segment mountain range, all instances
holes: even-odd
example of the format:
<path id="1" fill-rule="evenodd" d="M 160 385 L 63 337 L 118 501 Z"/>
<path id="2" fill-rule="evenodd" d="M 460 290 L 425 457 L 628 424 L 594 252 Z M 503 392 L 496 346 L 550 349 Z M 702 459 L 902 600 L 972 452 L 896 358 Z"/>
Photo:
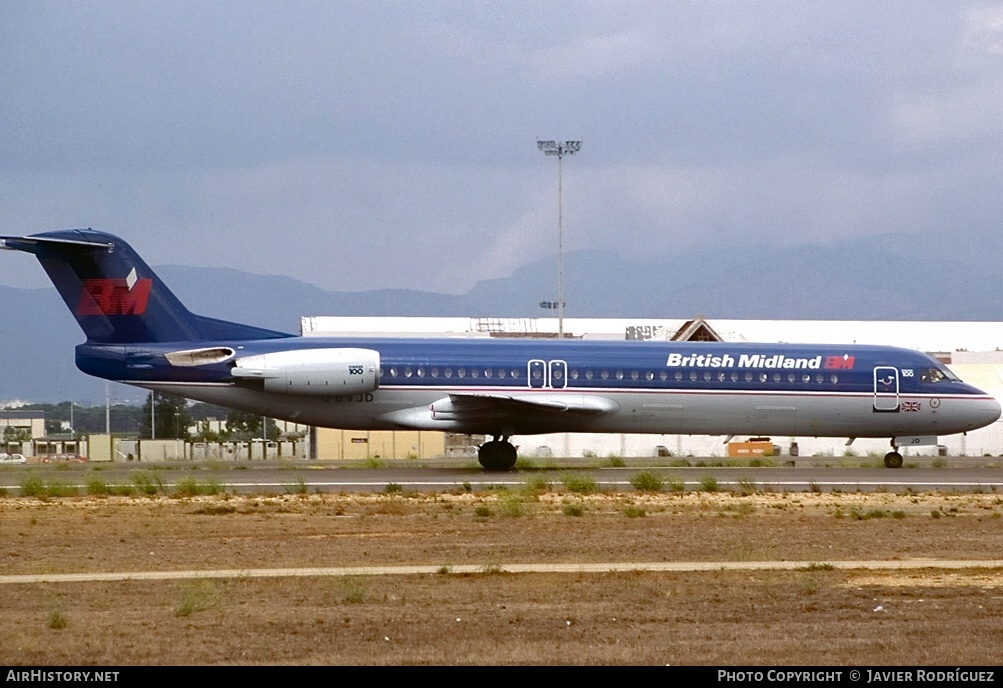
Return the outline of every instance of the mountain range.
<path id="1" fill-rule="evenodd" d="M 566 317 L 687 318 L 699 314 L 709 319 L 762 319 L 1003 321 L 1003 288 L 995 262 L 1003 245 L 998 238 L 978 243 L 945 245 L 942 238 L 923 235 L 887 235 L 821 244 L 803 244 L 783 247 L 751 246 L 694 250 L 672 256 L 626 257 L 603 251 L 579 251 L 564 256 Z M 557 298 L 556 258 L 552 256 L 525 265 L 507 277 L 481 281 L 465 294 L 454 295 L 399 289 L 346 292 L 328 291 L 295 278 L 249 274 L 229 267 L 203 268 L 169 265 L 154 268 L 175 293 L 195 313 L 296 333 L 301 315 L 387 316 L 542 317 L 554 314 L 540 309 L 540 302 Z M 22 289 L 0 286 L 0 403 L 16 399 L 42 402 L 75 401 L 100 404 L 105 399 L 105 383 L 81 374 L 74 366 L 73 348 L 83 337 L 55 289 Z M 113 383 L 112 401 L 139 401 L 146 395 L 141 391 Z M 27 257 L 0 255 L 3 261 Z"/>

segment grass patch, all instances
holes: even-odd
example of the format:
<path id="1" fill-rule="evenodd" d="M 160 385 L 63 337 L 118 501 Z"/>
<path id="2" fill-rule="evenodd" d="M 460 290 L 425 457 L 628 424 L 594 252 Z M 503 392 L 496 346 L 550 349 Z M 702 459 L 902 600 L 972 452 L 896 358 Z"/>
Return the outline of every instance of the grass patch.
<path id="1" fill-rule="evenodd" d="M 65 629 L 68 625 L 68 618 L 60 603 L 57 599 L 51 606 L 48 613 L 46 626 L 50 629 L 55 630 L 60 630 Z"/>
<path id="2" fill-rule="evenodd" d="M 566 516 L 577 517 L 583 516 L 585 512 L 585 508 L 582 504 L 576 503 L 569 503 L 562 506 L 562 511 Z"/>
<path id="3" fill-rule="evenodd" d="M 353 576 L 346 576 L 342 578 L 342 598 L 345 603 L 350 604 L 360 604 L 366 601 L 368 590 L 368 583 L 366 579 Z"/>
<path id="4" fill-rule="evenodd" d="M 202 481 L 190 476 L 186 476 L 176 483 L 172 492 L 172 496 L 180 498 L 207 495 L 216 495 L 222 492 L 222 488 L 218 482 L 213 479 L 209 479 Z"/>
<path id="5" fill-rule="evenodd" d="M 852 520 L 867 520 L 881 518 L 885 518 L 891 516 L 890 512 L 884 509 L 874 508 L 863 511 L 856 507 L 855 507 L 850 510 L 849 516 Z M 904 517 L 904 512 L 902 512 L 902 517 Z"/>
<path id="6" fill-rule="evenodd" d="M 199 579 L 191 581 L 187 581 L 181 585 L 178 594 L 178 599 L 175 609 L 175 616 L 186 617 L 192 614 L 219 606 L 221 599 L 221 593 L 218 585 L 215 581 L 207 579 Z"/>
<path id="7" fill-rule="evenodd" d="M 685 483 L 683 479 L 678 477 L 669 478 L 666 482 L 666 486 L 670 492 L 685 492 Z"/>
<path id="8" fill-rule="evenodd" d="M 46 481 L 43 477 L 36 473 L 32 472 L 22 478 L 20 486 L 22 496 L 34 497 L 42 499 L 73 496 L 79 493 L 78 488 L 74 485 L 70 485 L 60 480 L 54 480 Z"/>
<path id="9" fill-rule="evenodd" d="M 532 495 L 537 495 L 547 491 L 551 488 L 551 482 L 542 476 L 531 476 L 525 481 L 523 488 L 524 493 Z"/>
<path id="10" fill-rule="evenodd" d="M 491 512 L 490 508 L 485 505 L 479 505 L 474 508 L 475 517 L 481 519 L 486 519 L 491 516 Z"/>
<path id="11" fill-rule="evenodd" d="M 644 492 L 660 492 L 663 486 L 663 481 L 658 475 L 650 471 L 642 471 L 633 475 L 630 480 L 631 484 L 636 490 Z"/>
<path id="12" fill-rule="evenodd" d="M 131 473 L 131 479 L 137 490 L 141 493 L 152 497 L 163 489 L 163 481 L 160 475 L 150 471 L 142 470 L 136 470 Z"/>
<path id="13" fill-rule="evenodd" d="M 577 474 L 569 474 L 562 477 L 562 482 L 565 488 L 570 492 L 578 494 L 593 494 L 599 491 L 598 483 L 593 477 Z"/>
<path id="14" fill-rule="evenodd" d="M 236 506 L 231 505 L 207 504 L 199 508 L 195 512 L 196 514 L 207 515 L 224 515 L 234 513 L 236 512 Z"/>
<path id="15" fill-rule="evenodd" d="M 621 468 L 626 466 L 624 459 L 620 456 L 611 454 L 607 457 L 605 463 L 604 461 L 605 466 L 616 468 Z"/>
<path id="16" fill-rule="evenodd" d="M 20 486 L 21 495 L 28 497 L 37 497 L 44 498 L 46 495 L 45 491 L 46 489 L 45 480 L 38 474 L 33 472 L 27 474 L 21 479 Z"/>
<path id="17" fill-rule="evenodd" d="M 295 494 L 306 495 L 308 491 L 308 487 L 303 477 L 301 476 L 296 476 L 296 478 L 292 483 L 285 485 L 285 490 L 287 494 Z"/>
<path id="18" fill-rule="evenodd" d="M 639 507 L 633 506 L 629 506 L 625 509 L 624 513 L 627 518 L 641 518 L 646 516 L 646 513 L 644 509 Z"/>
<path id="19" fill-rule="evenodd" d="M 705 492 L 717 492 L 719 489 L 719 485 L 717 479 L 714 475 L 708 474 L 700 477 L 700 489 Z"/>
<path id="20" fill-rule="evenodd" d="M 389 482 L 385 487 L 383 491 L 386 494 L 398 494 L 403 492 L 403 488 L 399 483 Z"/>
<path id="21" fill-rule="evenodd" d="M 97 496 L 106 496 L 112 494 L 111 487 L 103 480 L 96 476 L 91 476 L 86 483 L 86 491 L 88 495 Z"/>
<path id="22" fill-rule="evenodd" d="M 516 518 L 526 515 L 527 511 L 527 506 L 522 496 L 514 493 L 503 493 L 499 498 L 499 508 L 501 515 L 512 518 Z"/>

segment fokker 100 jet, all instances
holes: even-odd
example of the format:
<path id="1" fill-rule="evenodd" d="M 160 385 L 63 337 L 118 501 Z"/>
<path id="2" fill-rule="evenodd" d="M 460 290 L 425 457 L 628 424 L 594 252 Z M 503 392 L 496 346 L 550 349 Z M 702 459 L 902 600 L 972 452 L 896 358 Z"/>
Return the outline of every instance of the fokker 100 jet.
<path id="1" fill-rule="evenodd" d="M 516 451 L 511 436 L 561 432 L 889 438 L 891 447 L 884 464 L 901 467 L 900 446 L 935 444 L 938 436 L 975 430 L 999 419 L 1002 408 L 994 397 L 958 379 L 948 368 L 924 353 L 888 346 L 513 339 L 308 338 L 192 314 L 123 239 L 89 229 L 0 237 L 1 247 L 35 254 L 82 329 L 87 340 L 76 347 L 76 364 L 83 372 L 110 380 L 304 424 L 355 430 L 421 429 L 491 436 L 479 449 L 479 461 L 486 470 L 508 470 L 516 464 Z"/>

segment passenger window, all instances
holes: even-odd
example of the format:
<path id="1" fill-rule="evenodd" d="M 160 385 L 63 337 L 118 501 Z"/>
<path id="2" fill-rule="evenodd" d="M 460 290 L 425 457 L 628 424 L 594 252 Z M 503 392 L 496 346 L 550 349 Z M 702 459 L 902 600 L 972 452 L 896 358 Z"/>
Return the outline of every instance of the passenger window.
<path id="1" fill-rule="evenodd" d="M 590 369 L 585 371 L 585 378 L 588 380 L 592 380 L 594 375 L 593 371 Z"/>

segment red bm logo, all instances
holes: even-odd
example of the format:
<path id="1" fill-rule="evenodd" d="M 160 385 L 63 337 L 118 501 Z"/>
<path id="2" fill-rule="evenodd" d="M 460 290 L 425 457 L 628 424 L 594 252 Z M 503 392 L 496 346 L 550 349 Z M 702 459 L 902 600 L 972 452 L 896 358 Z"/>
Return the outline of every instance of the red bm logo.
<path id="1" fill-rule="evenodd" d="M 824 367 L 826 369 L 844 369 L 849 370 L 853 369 L 855 360 L 853 356 L 845 355 L 841 356 L 830 356 L 826 357 Z"/>
<path id="2" fill-rule="evenodd" d="M 83 290 L 75 313 L 80 316 L 99 315 L 140 315 L 145 313 L 152 283 L 151 278 L 136 279 L 132 274 L 133 280 L 104 278 L 83 280 Z M 130 289 L 129 281 L 133 281 Z"/>

